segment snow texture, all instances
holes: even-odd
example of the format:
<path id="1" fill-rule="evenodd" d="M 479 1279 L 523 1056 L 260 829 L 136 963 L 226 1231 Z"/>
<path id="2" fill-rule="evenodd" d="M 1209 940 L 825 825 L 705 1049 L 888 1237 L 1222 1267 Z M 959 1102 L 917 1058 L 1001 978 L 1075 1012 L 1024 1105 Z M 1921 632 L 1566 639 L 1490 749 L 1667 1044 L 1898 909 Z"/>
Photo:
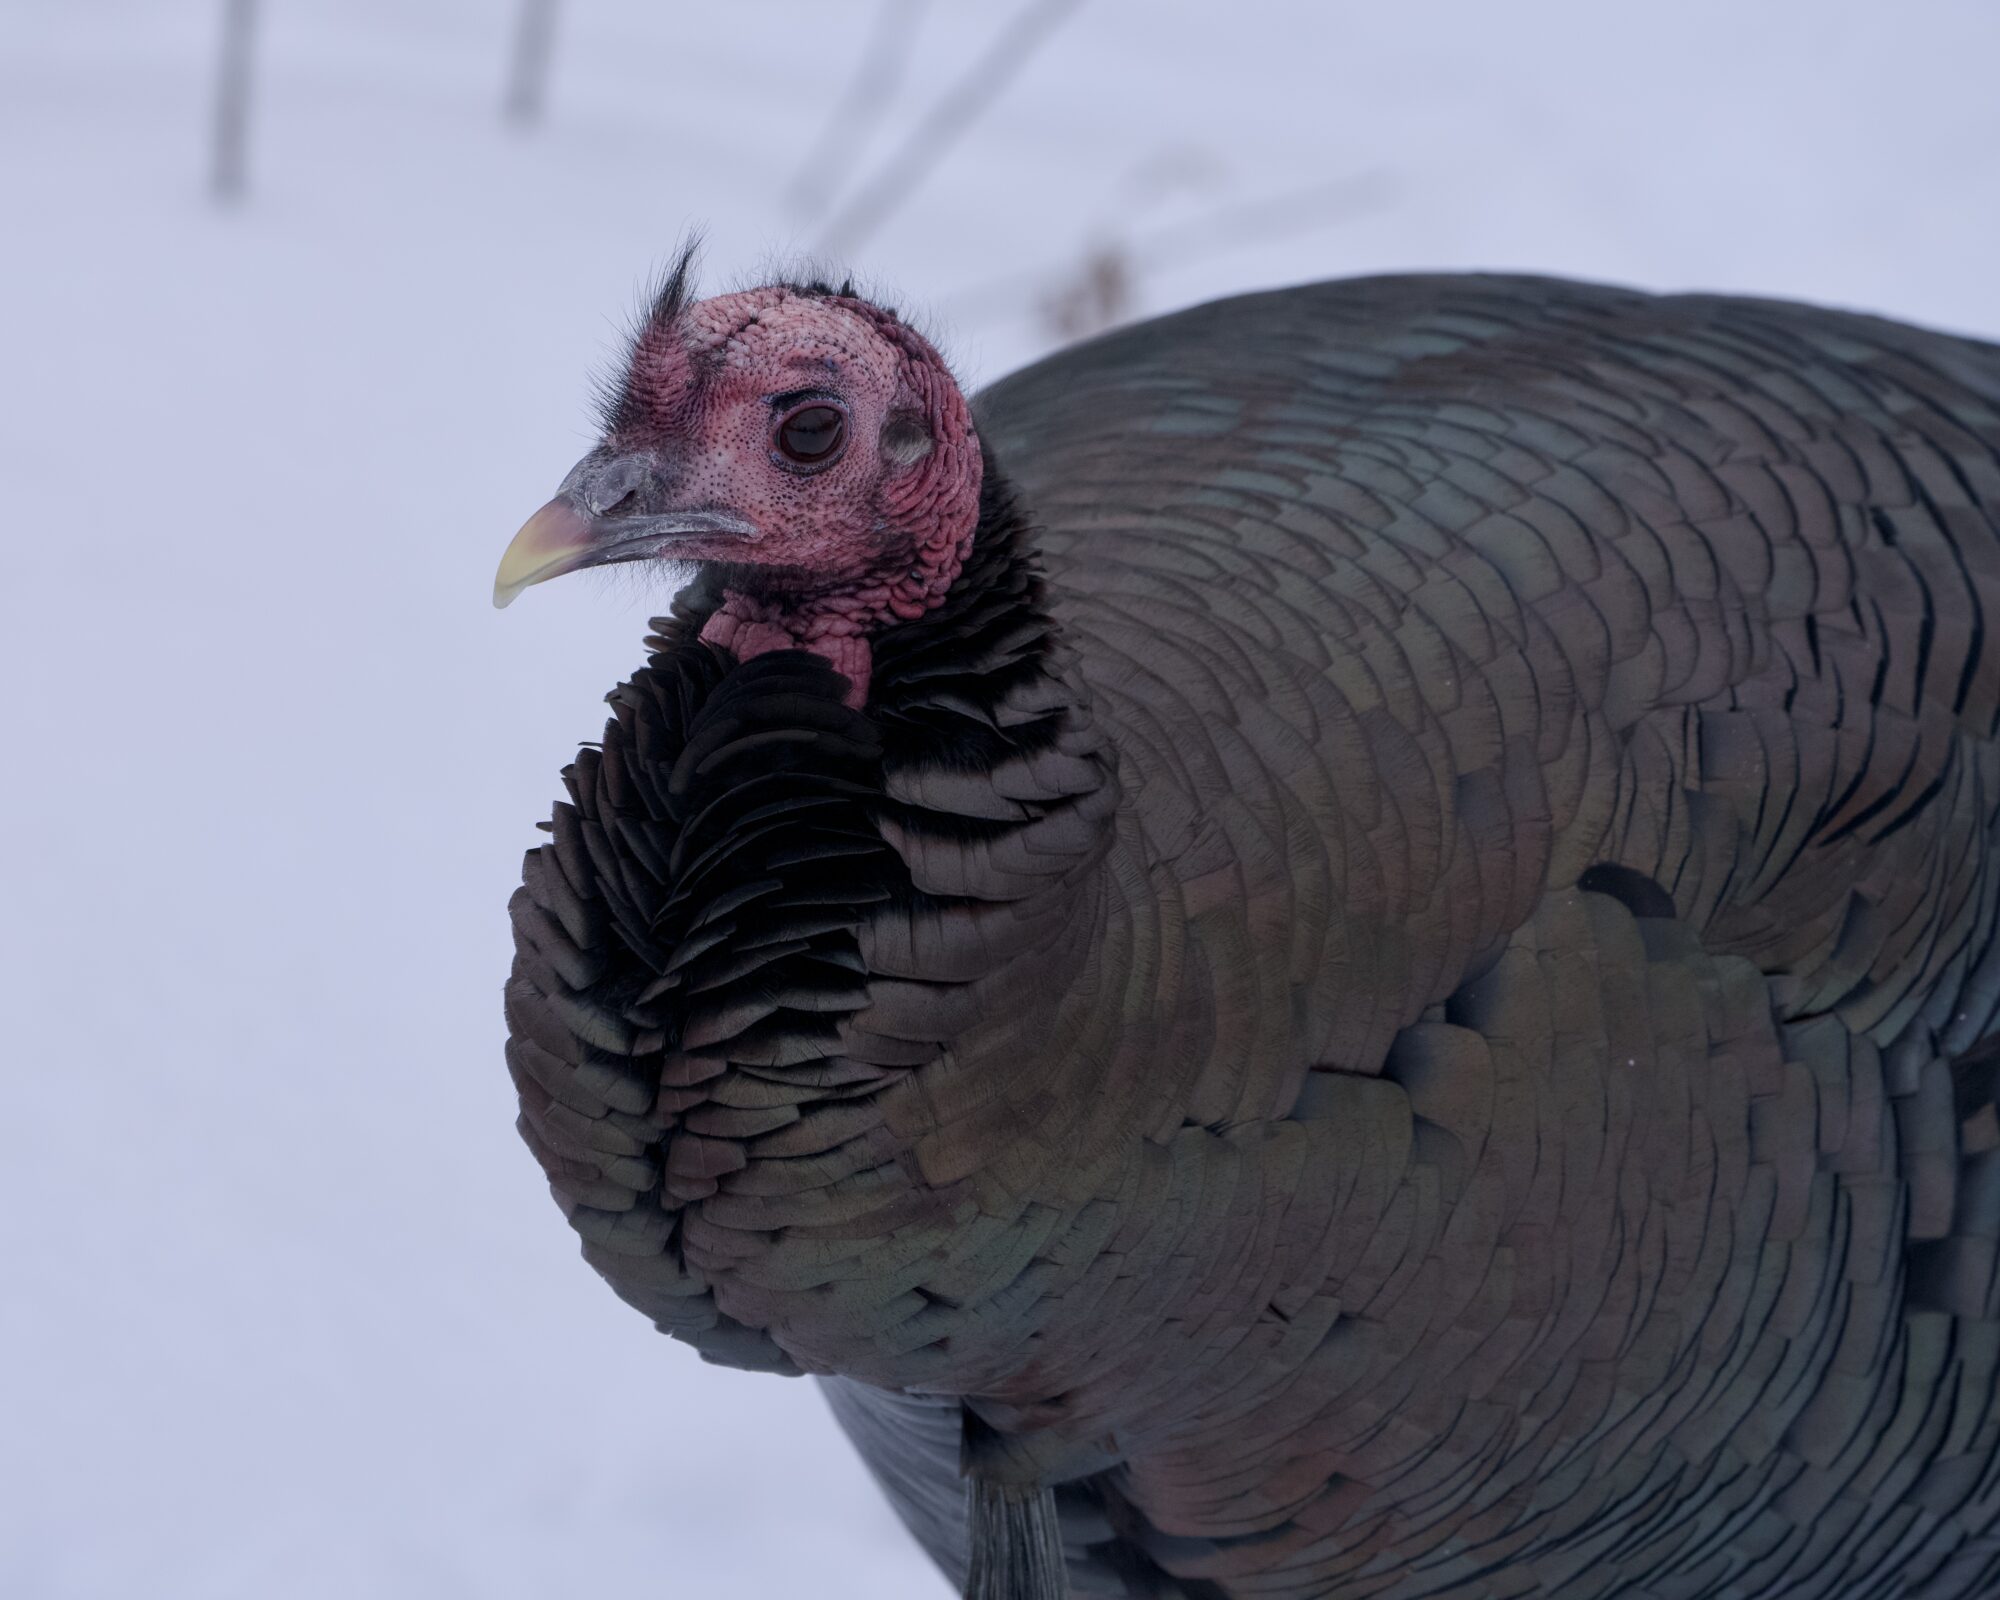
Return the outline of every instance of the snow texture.
<path id="1" fill-rule="evenodd" d="M 200 182 L 219 0 L 9 0 L 0 6 L 0 212 L 7 220 L 0 344 L 0 480 L 6 511 L 0 602 L 0 824 L 10 847 L 0 931 L 0 1035 L 8 1133 L 0 1180 L 0 1595 L 292 1597 L 942 1595 L 805 1385 L 714 1370 L 661 1339 L 593 1279 L 513 1132 L 498 993 L 510 950 L 503 906 L 568 751 L 598 728 L 601 694 L 634 663 L 652 592 L 631 578 L 552 584 L 501 616 L 487 602 L 497 552 L 586 444 L 587 384 L 643 283 L 692 223 L 707 229 L 710 288 L 748 281 L 814 235 L 784 194 L 803 164 L 837 197 L 860 182 L 1011 14 L 951 0 L 916 7 L 910 69 L 866 139 L 828 138 L 825 121 L 868 34 L 872 5 L 566 0 L 546 125 L 523 134 L 497 117 L 513 0 L 266 0 L 247 205 L 217 212 Z M 1989 1 L 1687 0 L 1668 5 L 1089 0 L 852 263 L 932 327 L 969 379 L 993 377 L 1043 346 L 1033 301 L 1094 242 L 1160 233 L 1134 283 L 1142 312 L 1261 284 L 1402 267 L 1503 267 L 1814 298 L 2000 335 L 2000 10 Z M 1351 175 L 1358 186 L 1314 227 L 1205 226 L 1210 212 Z"/>

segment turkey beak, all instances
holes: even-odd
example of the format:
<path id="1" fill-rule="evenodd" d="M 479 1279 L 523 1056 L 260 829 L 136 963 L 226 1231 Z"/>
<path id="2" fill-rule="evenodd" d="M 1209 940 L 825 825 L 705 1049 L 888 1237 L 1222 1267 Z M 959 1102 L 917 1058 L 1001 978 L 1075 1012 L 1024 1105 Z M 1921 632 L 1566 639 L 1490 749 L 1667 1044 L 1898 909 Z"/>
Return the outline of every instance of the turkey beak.
<path id="1" fill-rule="evenodd" d="M 584 567 L 661 557 L 700 558 L 716 540 L 729 544 L 758 538 L 758 529 L 745 518 L 723 509 L 677 507 L 673 474 L 662 471 L 657 461 L 646 455 L 589 456 L 573 470 L 555 497 L 529 518 L 503 553 L 494 583 L 494 606 L 505 608 L 524 588 Z"/>
<path id="2" fill-rule="evenodd" d="M 562 496 L 557 496 L 535 512 L 519 530 L 503 553 L 495 578 L 492 600 L 496 608 L 504 608 L 525 588 L 589 564 L 596 544 L 593 521 Z"/>

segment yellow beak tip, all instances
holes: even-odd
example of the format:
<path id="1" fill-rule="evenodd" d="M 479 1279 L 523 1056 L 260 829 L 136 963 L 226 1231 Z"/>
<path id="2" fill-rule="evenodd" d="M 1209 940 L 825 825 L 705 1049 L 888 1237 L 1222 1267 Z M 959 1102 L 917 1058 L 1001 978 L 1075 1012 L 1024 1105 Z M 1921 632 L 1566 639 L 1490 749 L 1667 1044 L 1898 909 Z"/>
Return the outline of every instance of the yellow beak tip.
<path id="1" fill-rule="evenodd" d="M 503 554 L 494 582 L 493 603 L 496 609 L 506 608 L 524 588 L 574 569 L 586 562 L 593 538 L 590 520 L 560 497 L 541 508 L 521 528 Z"/>

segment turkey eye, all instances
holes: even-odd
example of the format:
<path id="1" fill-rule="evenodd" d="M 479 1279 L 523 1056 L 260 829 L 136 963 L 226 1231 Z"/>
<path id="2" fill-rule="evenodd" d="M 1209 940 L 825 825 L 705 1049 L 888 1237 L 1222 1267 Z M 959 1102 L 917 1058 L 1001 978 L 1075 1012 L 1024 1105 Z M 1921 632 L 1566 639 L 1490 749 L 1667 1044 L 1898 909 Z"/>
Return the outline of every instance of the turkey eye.
<path id="1" fill-rule="evenodd" d="M 812 464 L 824 461 L 838 449 L 844 439 L 845 419 L 840 410 L 831 405 L 818 404 L 805 406 L 787 416 L 778 428 L 778 443 L 783 454 L 792 461 L 803 464 Z"/>

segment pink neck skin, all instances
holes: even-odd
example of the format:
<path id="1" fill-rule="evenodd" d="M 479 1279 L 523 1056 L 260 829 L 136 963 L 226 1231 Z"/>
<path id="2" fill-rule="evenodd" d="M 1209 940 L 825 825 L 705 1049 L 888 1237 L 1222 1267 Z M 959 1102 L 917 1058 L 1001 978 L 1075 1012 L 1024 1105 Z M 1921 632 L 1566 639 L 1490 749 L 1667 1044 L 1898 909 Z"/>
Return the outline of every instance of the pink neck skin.
<path id="1" fill-rule="evenodd" d="M 823 658 L 849 681 L 843 703 L 858 711 L 866 701 L 872 676 L 872 649 L 853 608 L 844 606 L 828 612 L 782 610 L 734 590 L 725 590 L 724 604 L 708 618 L 699 635 L 703 641 L 734 654 L 740 662 L 775 650 L 804 649 Z M 836 603 L 858 597 L 828 597 Z"/>
<path id="2" fill-rule="evenodd" d="M 866 318 L 903 356 L 898 406 L 924 415 L 933 444 L 927 456 L 899 470 L 888 468 L 878 499 L 881 541 L 899 557 L 844 584 L 789 601 L 724 590 L 724 603 L 706 622 L 699 637 L 744 661 L 773 650 L 804 649 L 823 658 L 849 681 L 845 704 L 858 710 L 868 697 L 872 674 L 871 630 L 916 619 L 938 606 L 963 568 L 976 527 L 983 466 L 968 407 L 932 346 L 894 317 L 863 301 L 840 298 L 838 304 Z"/>

